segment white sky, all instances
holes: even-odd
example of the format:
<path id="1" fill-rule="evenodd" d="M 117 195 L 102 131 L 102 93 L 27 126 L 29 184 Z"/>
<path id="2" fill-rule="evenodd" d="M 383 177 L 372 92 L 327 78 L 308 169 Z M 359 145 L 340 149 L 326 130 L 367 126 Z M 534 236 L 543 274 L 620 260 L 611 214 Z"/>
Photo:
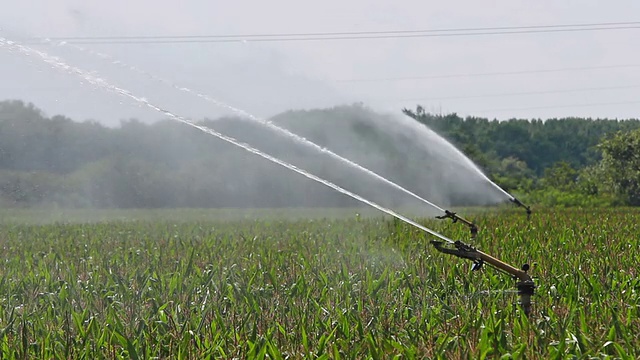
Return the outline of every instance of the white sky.
<path id="1" fill-rule="evenodd" d="M 417 103 L 434 112 L 454 112 L 501 119 L 513 117 L 542 118 L 569 116 L 623 118 L 640 117 L 640 28 L 638 29 L 514 35 L 335 41 L 129 45 L 82 45 L 88 49 L 101 52 L 182 86 L 186 86 L 264 118 L 289 109 L 324 107 L 360 101 L 376 109 L 398 113 L 404 107 L 415 108 Z M 410 30 L 640 21 L 640 2 L 633 0 L 609 2 L 589 0 L 560 1 L 390 1 L 364 0 L 311 2 L 287 0 L 258 1 L 78 0 L 23 0 L 3 3 L 0 15 L 0 36 L 12 39 L 24 37 L 259 34 Z M 159 119 L 161 115 L 133 105 L 130 101 L 84 85 L 80 79 L 55 71 L 37 59 L 27 58 L 0 48 L 0 99 L 21 99 L 34 103 L 49 115 L 63 114 L 78 120 L 95 119 L 108 124 L 117 124 L 123 118 Z M 68 46 L 39 46 L 38 49 L 54 53 L 85 70 L 96 71 L 105 78 L 178 114 L 199 118 L 230 114 L 227 110 L 183 93 L 124 68 Z M 344 81 L 536 70 L 635 64 L 639 66 L 512 75 L 476 76 L 386 81 Z"/>

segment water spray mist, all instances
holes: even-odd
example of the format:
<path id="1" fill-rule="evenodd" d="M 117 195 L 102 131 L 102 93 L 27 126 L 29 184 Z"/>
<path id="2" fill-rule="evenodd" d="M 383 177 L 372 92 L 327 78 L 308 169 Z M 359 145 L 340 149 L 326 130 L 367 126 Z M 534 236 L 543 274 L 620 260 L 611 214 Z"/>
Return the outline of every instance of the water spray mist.
<path id="1" fill-rule="evenodd" d="M 522 269 L 518 269 L 468 245 L 460 241 L 454 241 L 404 216 L 364 198 L 339 186 L 295 166 L 261 151 L 247 144 L 220 133 L 210 128 L 202 126 L 151 103 L 147 100 L 133 94 L 127 90 L 109 83 L 105 80 L 79 68 L 67 64 L 58 58 L 32 48 L 18 44 L 0 37 L 0 47 L 5 47 L 10 50 L 16 50 L 25 55 L 35 55 L 48 64 L 69 74 L 80 76 L 86 81 L 103 89 L 128 98 L 155 111 L 162 113 L 172 119 L 190 126 L 266 159 L 342 193 L 422 230 L 440 239 L 440 241 L 432 241 L 432 244 L 438 251 L 473 261 L 473 270 L 479 270 L 485 263 L 518 279 L 517 287 L 520 295 L 520 302 L 525 314 L 529 315 L 531 311 L 531 297 L 534 293 L 535 285 L 532 279 L 527 272 L 529 266 L 525 264 Z M 451 212 L 446 212 L 446 217 L 452 218 L 454 221 L 463 219 Z M 445 246 L 445 243 L 453 246 L 453 248 Z"/>

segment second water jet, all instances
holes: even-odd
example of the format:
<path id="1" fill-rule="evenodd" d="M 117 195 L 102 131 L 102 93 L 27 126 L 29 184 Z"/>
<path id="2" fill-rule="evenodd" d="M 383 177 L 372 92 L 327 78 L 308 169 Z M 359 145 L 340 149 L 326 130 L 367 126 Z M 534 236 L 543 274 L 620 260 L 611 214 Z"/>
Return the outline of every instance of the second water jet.
<path id="1" fill-rule="evenodd" d="M 300 143 L 326 154 L 383 182 L 444 213 L 441 217 L 450 218 L 455 221 L 459 220 L 470 225 L 467 221 L 457 216 L 451 216 L 452 212 L 443 208 L 425 198 L 431 198 L 435 195 L 419 191 L 415 192 L 407 189 L 412 187 L 406 184 L 400 184 L 397 179 L 391 177 L 396 174 L 382 173 L 382 176 L 377 172 L 359 164 L 331 150 L 326 146 L 317 144 L 313 141 L 276 124 L 272 121 L 259 118 L 243 110 L 224 103 L 206 94 L 181 86 L 177 85 L 172 82 L 111 57 L 111 56 L 75 45 L 69 45 L 81 51 L 110 61 L 114 64 L 142 75 L 149 79 L 162 83 L 180 91 L 186 92 L 213 104 L 230 110 L 244 118 L 261 124 Z M 424 133 L 423 138 L 416 141 L 423 141 L 431 147 L 445 149 L 436 156 L 443 158 L 449 157 L 448 162 L 456 162 L 464 165 L 465 169 L 472 172 L 484 179 L 506 194 L 509 199 L 514 198 L 493 183 L 463 154 L 443 138 L 426 128 L 418 131 Z M 411 128 L 411 125 L 420 125 L 400 122 L 401 126 Z M 471 226 L 472 232 L 478 229 Z M 431 182 L 429 178 L 424 182 Z"/>

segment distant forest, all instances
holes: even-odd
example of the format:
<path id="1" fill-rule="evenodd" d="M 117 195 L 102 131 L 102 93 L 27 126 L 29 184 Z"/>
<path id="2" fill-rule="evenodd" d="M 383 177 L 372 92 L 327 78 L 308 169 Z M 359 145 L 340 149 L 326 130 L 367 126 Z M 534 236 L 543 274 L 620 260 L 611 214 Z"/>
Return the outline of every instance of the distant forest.
<path id="1" fill-rule="evenodd" d="M 404 113 L 437 132 L 451 141 L 505 189 L 522 194 L 528 202 L 551 206 L 640 205 L 640 119 L 595 119 L 589 118 L 515 119 L 500 121 L 474 117 L 461 118 L 455 114 L 436 115 L 425 112 L 419 105 L 415 110 L 403 109 Z"/>
<path id="2" fill-rule="evenodd" d="M 92 122 L 77 122 L 60 115 L 48 117 L 32 104 L 12 100 L 0 102 L 0 207 L 45 206 L 115 208 L 204 207 L 336 207 L 357 205 L 354 200 L 187 126 L 168 120 L 147 124 L 134 120 L 123 121 L 119 127 L 111 128 Z M 595 205 L 640 205 L 640 120 L 623 120 L 567 118 L 563 119 L 498 121 L 472 117 L 463 119 L 455 114 L 433 116 L 419 107 L 415 110 L 404 109 L 409 121 L 425 125 L 449 140 L 473 160 L 492 179 L 505 188 L 534 203 L 568 206 Z M 460 182 L 465 175 L 448 165 L 449 175 L 437 161 L 429 161 L 429 144 L 412 144 L 407 135 L 389 135 L 397 125 L 387 118 L 359 105 L 352 105 L 319 110 L 291 111 L 275 116 L 272 121 L 393 179 L 404 186 L 447 205 L 482 205 L 492 200 L 473 195 L 480 188 Z M 365 178 L 333 160 L 247 121 L 233 117 L 198 122 L 247 143 L 349 189 L 362 189 L 361 194 L 385 205 L 397 205 L 397 196 L 374 181 Z"/>

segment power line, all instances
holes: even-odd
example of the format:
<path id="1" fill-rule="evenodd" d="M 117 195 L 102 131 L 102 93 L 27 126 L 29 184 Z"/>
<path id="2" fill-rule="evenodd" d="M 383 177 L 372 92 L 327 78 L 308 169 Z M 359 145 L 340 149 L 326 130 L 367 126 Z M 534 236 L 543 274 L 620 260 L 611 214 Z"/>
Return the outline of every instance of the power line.
<path id="1" fill-rule="evenodd" d="M 582 92 L 608 90 L 640 88 L 640 85 L 626 85 L 622 86 L 598 87 L 555 90 L 528 91 L 526 92 L 499 93 L 489 94 L 482 94 L 462 96 L 434 97 L 429 98 L 425 97 L 421 98 L 405 99 L 397 100 L 400 101 L 424 101 L 443 100 L 466 99 L 500 97 L 522 96 L 529 95 L 556 94 L 563 93 Z"/>
<path id="2" fill-rule="evenodd" d="M 493 27 L 461 28 L 435 29 L 413 30 L 366 31 L 340 32 L 286 33 L 272 33 L 260 34 L 256 33 L 242 34 L 212 35 L 178 35 L 156 36 L 87 36 L 65 37 L 49 37 L 48 39 L 53 41 L 76 40 L 130 40 L 163 39 L 182 39 L 205 38 L 235 38 L 262 37 L 325 36 L 375 35 L 392 34 L 438 33 L 441 32 L 464 32 L 487 31 L 510 30 L 537 29 L 562 28 L 575 27 L 579 28 L 582 27 L 625 26 L 640 25 L 640 21 L 635 22 L 615 22 L 593 23 L 568 24 L 548 25 L 517 26 Z M 33 40 L 36 38 L 29 38 Z"/>
<path id="3" fill-rule="evenodd" d="M 249 42 L 291 42 L 314 41 L 357 40 L 384 39 L 413 38 L 448 37 L 495 35 L 523 34 L 538 33 L 572 32 L 585 31 L 616 30 L 640 29 L 640 26 L 633 26 L 629 27 L 592 28 L 570 29 L 540 30 L 505 31 L 493 32 L 458 33 L 436 34 L 395 35 L 361 36 L 310 37 L 254 38 L 230 39 L 152 39 L 130 40 L 120 40 L 98 41 L 92 40 L 68 41 L 76 44 L 169 44 L 192 43 L 226 43 Z"/>
<path id="4" fill-rule="evenodd" d="M 601 66 L 579 67 L 573 67 L 550 69 L 528 70 L 505 71 L 499 72 L 470 73 L 435 75 L 419 76 L 396 77 L 378 78 L 365 78 L 345 79 L 333 80 L 336 82 L 377 82 L 418 80 L 437 79 L 458 78 L 473 77 L 496 76 L 513 75 L 560 72 L 605 69 L 628 68 L 633 68 L 640 67 L 640 64 L 627 64 L 625 65 L 611 65 Z"/>
<path id="5" fill-rule="evenodd" d="M 640 85 L 623 85 L 621 86 L 595 87 L 554 90 L 547 90 L 503 93 L 480 94 L 461 96 L 433 97 L 429 97 L 405 99 L 398 99 L 393 101 L 400 101 L 404 102 L 411 101 L 429 101 L 446 100 L 469 99 L 480 98 L 503 97 L 508 97 L 532 95 L 554 94 L 580 92 L 611 90 L 622 89 L 631 89 L 640 88 Z M 64 86 L 40 87 L 18 86 L 11 86 L 9 87 L 0 87 L 0 90 L 11 91 L 19 90 L 48 91 L 58 91 L 68 89 L 72 89 L 72 87 Z"/>
<path id="6" fill-rule="evenodd" d="M 636 100 L 632 101 L 609 102 L 599 103 L 586 103 L 567 105 L 536 106 L 534 107 L 508 108 L 504 108 L 490 109 L 474 111 L 465 111 L 468 113 L 480 113 L 495 112 L 518 111 L 548 109 L 564 108 L 581 107 L 609 106 L 614 105 L 636 104 L 640 104 L 640 100 Z"/>
<path id="7" fill-rule="evenodd" d="M 640 22 L 620 22 L 614 23 L 570 24 L 531 26 L 445 29 L 419 30 L 370 31 L 350 32 L 291 33 L 269 34 L 194 35 L 176 36 L 128 36 L 96 37 L 52 37 L 45 39 L 51 41 L 64 41 L 77 44 L 166 44 L 189 43 L 224 43 L 247 42 L 279 42 L 302 41 L 353 40 L 378 39 L 408 38 L 449 37 L 524 34 L 570 32 L 640 29 Z M 33 38 L 24 38 L 29 43 L 44 40 Z"/>

